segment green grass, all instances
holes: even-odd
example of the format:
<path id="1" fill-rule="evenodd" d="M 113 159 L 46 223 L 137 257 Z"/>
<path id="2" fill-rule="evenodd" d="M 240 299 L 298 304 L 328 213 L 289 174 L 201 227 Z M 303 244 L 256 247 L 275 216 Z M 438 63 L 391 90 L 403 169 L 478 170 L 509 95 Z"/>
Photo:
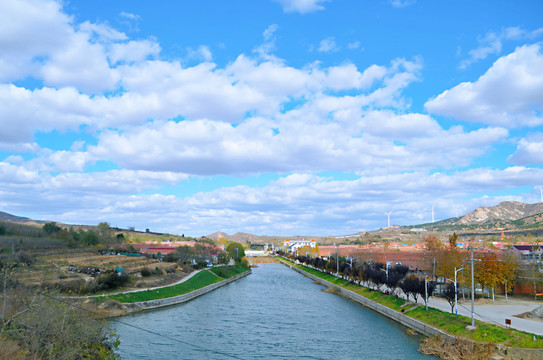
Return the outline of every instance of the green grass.
<path id="1" fill-rule="evenodd" d="M 238 265 L 228 266 L 223 266 L 213 267 L 211 270 L 213 273 L 222 278 L 226 279 L 242 273 L 248 270 L 249 269 L 240 264 L 236 264 Z"/>
<path id="2" fill-rule="evenodd" d="M 116 295 L 111 295 L 106 297 L 123 303 L 129 303 L 147 301 L 167 298 L 185 294 L 198 289 L 218 282 L 248 270 L 242 266 L 238 265 L 221 267 L 226 269 L 216 271 L 217 267 L 210 270 L 205 270 L 201 271 L 183 283 L 154 290 L 150 290 L 131 293 L 120 294 Z"/>
<path id="3" fill-rule="evenodd" d="M 471 325 L 471 318 L 441 311 L 430 307 L 427 312 L 423 307 L 411 311 L 406 315 L 421 321 L 432 326 L 440 329 L 452 335 L 480 342 L 503 343 L 510 347 L 523 348 L 543 348 L 543 342 L 540 336 L 536 336 L 537 341 L 533 340 L 533 334 L 528 333 L 512 329 L 507 329 L 503 327 L 480 321 L 476 321 L 476 329 L 471 331 L 465 330 L 466 326 Z"/>
<path id="4" fill-rule="evenodd" d="M 502 343 L 510 347 L 521 348 L 534 348 L 543 349 L 543 336 L 536 336 L 536 341 L 533 340 L 534 335 L 526 332 L 510 329 L 480 321 L 476 321 L 476 329 L 472 331 L 466 330 L 466 326 L 471 325 L 471 318 L 453 314 L 429 307 L 427 311 L 421 306 L 404 314 L 439 329 L 449 334 L 471 340 L 481 342 Z M 387 295 L 377 291 L 372 291 L 362 286 L 356 285 L 342 279 L 336 280 L 336 277 L 302 265 L 298 265 L 289 260 L 282 259 L 280 260 L 305 271 L 311 274 L 335 284 L 397 311 L 400 311 L 406 300 L 391 295 Z"/>

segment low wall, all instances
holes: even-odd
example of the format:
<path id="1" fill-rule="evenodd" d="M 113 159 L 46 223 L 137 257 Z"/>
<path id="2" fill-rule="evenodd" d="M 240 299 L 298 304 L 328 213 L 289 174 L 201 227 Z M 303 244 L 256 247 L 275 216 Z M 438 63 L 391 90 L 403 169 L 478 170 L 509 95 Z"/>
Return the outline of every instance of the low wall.
<path id="1" fill-rule="evenodd" d="M 224 280 L 204 287 L 185 294 L 167 298 L 147 301 L 123 304 L 130 313 L 139 311 L 164 307 L 183 303 L 214 290 L 225 285 L 235 281 L 252 273 L 253 271 L 249 270 L 245 272 Z"/>
<path id="2" fill-rule="evenodd" d="M 330 288 L 335 289 L 344 296 L 369 308 L 393 320 L 426 336 L 432 337 L 441 336 L 447 339 L 453 340 L 456 338 L 442 331 L 417 320 L 407 316 L 402 313 L 389 308 L 383 305 L 373 301 L 365 297 L 355 293 L 340 286 L 336 285 L 321 278 L 289 264 L 282 263 L 300 273 Z"/>

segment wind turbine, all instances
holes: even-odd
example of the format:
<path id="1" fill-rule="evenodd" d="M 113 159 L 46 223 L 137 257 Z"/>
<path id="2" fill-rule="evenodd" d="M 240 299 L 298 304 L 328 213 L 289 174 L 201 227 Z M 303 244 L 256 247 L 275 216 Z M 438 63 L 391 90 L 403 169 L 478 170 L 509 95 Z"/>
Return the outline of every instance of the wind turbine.
<path id="1" fill-rule="evenodd" d="M 435 221 L 434 216 L 434 202 L 432 205 L 432 223 L 436 222 Z"/>
<path id="2" fill-rule="evenodd" d="M 390 212 L 386 213 L 388 212 L 383 212 L 387 215 L 388 219 L 388 227 L 390 227 L 390 216 L 392 212 L 391 210 Z"/>

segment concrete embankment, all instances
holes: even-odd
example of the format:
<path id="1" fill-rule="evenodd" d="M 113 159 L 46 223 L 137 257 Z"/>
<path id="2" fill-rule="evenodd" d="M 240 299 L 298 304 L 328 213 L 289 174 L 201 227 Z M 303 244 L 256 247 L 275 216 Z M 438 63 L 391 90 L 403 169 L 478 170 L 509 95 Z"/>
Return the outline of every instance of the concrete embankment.
<path id="1" fill-rule="evenodd" d="M 116 301 L 107 301 L 99 305 L 95 311 L 107 317 L 114 317 L 121 316 L 140 311 L 159 308 L 183 303 L 191 300 L 244 277 L 252 273 L 249 269 L 248 271 L 238 274 L 232 277 L 213 284 L 208 285 L 199 289 L 192 291 L 188 293 L 172 297 L 167 298 L 131 303 L 120 303 Z"/>
<path id="2" fill-rule="evenodd" d="M 182 303 L 191 300 L 237 280 L 250 274 L 253 271 L 249 270 L 245 272 L 219 282 L 204 287 L 185 294 L 180 295 L 168 298 L 147 301 L 124 304 L 129 312 L 134 312 L 144 310 L 152 309 L 169 306 Z"/>
<path id="3" fill-rule="evenodd" d="M 340 286 L 336 285 L 321 278 L 296 267 L 282 262 L 283 264 L 304 275 L 328 287 L 336 290 L 344 296 L 365 306 L 375 311 L 416 331 L 421 334 L 431 337 L 441 336 L 454 341 L 454 337 L 438 329 L 432 327 L 415 319 L 409 317 L 403 314 L 371 300 L 365 297 L 355 293 Z"/>
<path id="4" fill-rule="evenodd" d="M 440 336 L 446 340 L 454 341 L 456 337 L 403 314 L 353 292 L 323 279 L 285 262 L 279 261 L 284 265 L 314 280 L 314 281 L 333 289 L 342 295 L 403 325 L 425 336 L 432 337 Z M 504 348 L 499 351 L 509 359 L 516 360 L 528 360 L 543 359 L 543 350 L 538 349 Z"/>

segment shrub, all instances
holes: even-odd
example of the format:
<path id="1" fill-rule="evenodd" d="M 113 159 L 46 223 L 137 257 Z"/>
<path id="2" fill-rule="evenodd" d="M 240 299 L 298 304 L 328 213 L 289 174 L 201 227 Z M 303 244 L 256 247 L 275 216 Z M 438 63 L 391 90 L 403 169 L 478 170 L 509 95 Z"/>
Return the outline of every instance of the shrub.
<path id="1" fill-rule="evenodd" d="M 151 272 L 148 268 L 144 268 L 140 270 L 140 273 L 143 277 L 147 277 L 151 276 Z"/>
<path id="2" fill-rule="evenodd" d="M 129 282 L 129 276 L 123 274 L 119 275 L 114 272 L 108 274 L 102 275 L 95 280 L 99 286 L 99 290 L 110 289 L 114 289 L 124 285 Z"/>

